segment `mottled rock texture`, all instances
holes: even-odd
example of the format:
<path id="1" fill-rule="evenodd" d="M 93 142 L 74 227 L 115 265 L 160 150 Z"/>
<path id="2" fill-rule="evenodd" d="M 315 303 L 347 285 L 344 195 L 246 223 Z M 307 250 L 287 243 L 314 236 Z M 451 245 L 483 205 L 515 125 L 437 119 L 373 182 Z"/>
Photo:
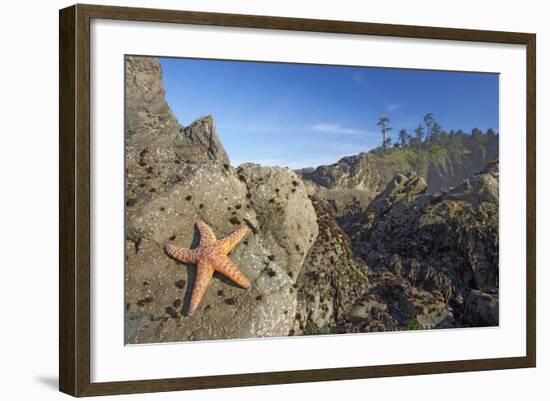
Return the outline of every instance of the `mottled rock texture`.
<path id="1" fill-rule="evenodd" d="M 316 213 L 319 233 L 315 242 L 310 250 L 301 273 L 296 283 L 298 294 L 298 302 L 295 325 L 294 334 L 328 334 L 342 332 L 342 325 L 348 321 L 348 312 L 357 298 L 368 289 L 368 268 L 365 263 L 354 257 L 350 241 L 346 233 L 340 229 L 330 209 L 326 208 L 317 198 L 311 197 Z"/>
<path id="2" fill-rule="evenodd" d="M 127 222 L 126 284 L 127 320 L 132 323 L 137 320 L 144 326 L 137 330 L 131 325 L 128 329 L 127 342 L 152 342 L 274 336 L 287 336 L 293 327 L 298 295 L 293 285 L 300 272 L 306 255 L 317 236 L 318 228 L 314 209 L 301 181 L 291 170 L 281 168 L 244 165 L 237 169 L 215 163 L 182 165 L 175 169 L 181 180 L 128 207 Z M 194 223 L 200 220 L 206 221 L 220 238 L 243 224 L 250 228 L 250 234 L 242 240 L 230 256 L 233 261 L 252 283 L 250 290 L 244 290 L 216 273 L 197 311 L 191 316 L 186 315 L 196 267 L 185 265 L 166 256 L 162 247 L 169 242 L 184 247 L 196 247 L 199 238 Z"/>
<path id="3" fill-rule="evenodd" d="M 402 281 L 402 286 L 409 291 L 414 289 L 428 293 L 438 301 L 426 303 L 431 307 L 442 302 L 448 310 L 442 316 L 448 325 L 453 318 L 453 326 L 498 325 L 498 226 L 498 159 L 490 163 L 482 172 L 467 180 L 451 191 L 437 195 L 424 194 L 426 187 L 424 180 L 414 174 L 396 176 L 387 187 L 370 205 L 362 217 L 348 227 L 354 248 L 375 273 L 390 274 Z M 438 326 L 437 322 L 429 323 L 425 317 L 412 317 L 408 323 L 425 327 Z M 377 280 L 371 276 L 371 280 L 376 285 Z"/>

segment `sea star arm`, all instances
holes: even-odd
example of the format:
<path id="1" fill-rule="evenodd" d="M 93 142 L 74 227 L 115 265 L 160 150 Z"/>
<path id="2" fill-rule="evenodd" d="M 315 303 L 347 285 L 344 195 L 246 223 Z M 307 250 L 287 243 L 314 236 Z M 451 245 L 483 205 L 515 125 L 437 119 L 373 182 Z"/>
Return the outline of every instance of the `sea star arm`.
<path id="1" fill-rule="evenodd" d="M 214 269 L 218 272 L 230 279 L 242 287 L 246 289 L 250 288 L 250 282 L 244 275 L 231 261 L 227 256 L 223 255 L 217 255 L 213 261 Z"/>
<path id="2" fill-rule="evenodd" d="M 209 262 L 203 260 L 199 260 L 197 264 L 197 272 L 194 285 L 191 296 L 189 307 L 189 315 L 193 314 L 197 308 L 201 301 L 209 285 L 213 275 L 214 270 Z"/>
<path id="3" fill-rule="evenodd" d="M 231 252 L 238 242 L 246 235 L 248 231 L 247 227 L 241 227 L 217 242 L 215 243 L 216 248 L 226 255 Z"/>
<path id="4" fill-rule="evenodd" d="M 200 246 L 210 245 L 215 243 L 217 240 L 215 235 L 212 229 L 205 223 L 201 221 L 197 222 L 197 227 L 200 233 Z"/>
<path id="5" fill-rule="evenodd" d="M 184 248 L 179 248 L 171 244 L 167 244 L 165 247 L 165 250 L 168 255 L 184 263 L 196 263 L 196 251 Z"/>

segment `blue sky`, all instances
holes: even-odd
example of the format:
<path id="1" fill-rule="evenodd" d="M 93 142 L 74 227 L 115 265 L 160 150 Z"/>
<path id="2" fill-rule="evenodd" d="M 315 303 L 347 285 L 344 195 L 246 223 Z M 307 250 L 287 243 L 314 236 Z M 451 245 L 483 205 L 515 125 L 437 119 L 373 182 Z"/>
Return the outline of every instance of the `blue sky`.
<path id="1" fill-rule="evenodd" d="M 370 150 L 380 144 L 381 136 L 377 122 L 379 116 L 386 114 L 390 119 L 393 140 L 400 129 L 407 129 L 411 135 L 426 113 L 431 112 L 444 129 L 469 131 L 473 128 L 498 130 L 498 75 L 494 74 L 353 67 L 209 60 L 161 58 L 167 101 L 181 125 L 188 125 L 201 116 L 213 114 L 218 133 L 234 167 L 245 162 L 301 168 L 334 163 L 344 156 Z"/>

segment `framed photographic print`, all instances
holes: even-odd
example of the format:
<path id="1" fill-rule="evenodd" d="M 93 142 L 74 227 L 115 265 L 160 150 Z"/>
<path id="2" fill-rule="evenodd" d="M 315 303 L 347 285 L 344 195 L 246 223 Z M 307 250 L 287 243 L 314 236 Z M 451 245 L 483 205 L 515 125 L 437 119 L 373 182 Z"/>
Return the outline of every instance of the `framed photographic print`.
<path id="1" fill-rule="evenodd" d="M 76 396 L 83 396 L 534 367 L 536 359 L 535 314 L 535 34 L 257 16 L 81 5 L 60 10 L 60 391 Z"/>

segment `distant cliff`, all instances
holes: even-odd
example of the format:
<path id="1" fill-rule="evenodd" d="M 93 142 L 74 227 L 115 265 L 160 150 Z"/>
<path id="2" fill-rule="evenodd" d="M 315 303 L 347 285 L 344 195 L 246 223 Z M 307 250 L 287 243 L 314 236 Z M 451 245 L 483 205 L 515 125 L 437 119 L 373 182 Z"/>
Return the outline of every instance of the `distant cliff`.
<path id="1" fill-rule="evenodd" d="M 320 186 L 328 189 L 345 190 L 360 190 L 365 191 L 373 196 L 379 193 L 390 181 L 397 174 L 406 174 L 410 172 L 414 172 L 427 181 L 429 192 L 433 193 L 440 190 L 456 186 L 479 171 L 490 161 L 498 156 L 498 135 L 477 132 L 475 136 L 462 133 L 441 136 L 426 143 L 419 149 L 415 147 L 397 147 L 384 150 L 379 149 L 344 158 L 334 164 L 300 171 L 303 178 L 311 181 Z"/>

